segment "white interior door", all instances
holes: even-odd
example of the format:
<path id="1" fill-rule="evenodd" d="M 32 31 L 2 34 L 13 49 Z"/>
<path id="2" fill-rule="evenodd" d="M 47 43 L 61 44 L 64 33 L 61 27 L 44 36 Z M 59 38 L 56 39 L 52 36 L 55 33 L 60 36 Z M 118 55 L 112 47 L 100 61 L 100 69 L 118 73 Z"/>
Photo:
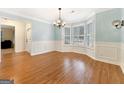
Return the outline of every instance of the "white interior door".
<path id="1" fill-rule="evenodd" d="M 26 24 L 26 51 L 30 53 L 31 51 L 31 43 L 32 39 L 31 38 L 31 24 Z"/>

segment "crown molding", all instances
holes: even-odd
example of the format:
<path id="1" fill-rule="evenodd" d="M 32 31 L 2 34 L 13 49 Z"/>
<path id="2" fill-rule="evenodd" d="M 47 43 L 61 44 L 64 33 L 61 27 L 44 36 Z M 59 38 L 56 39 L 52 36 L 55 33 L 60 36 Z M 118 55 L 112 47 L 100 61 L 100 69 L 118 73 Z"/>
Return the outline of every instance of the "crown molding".
<path id="1" fill-rule="evenodd" d="M 9 14 L 16 16 L 25 18 L 29 20 L 32 20 L 42 22 L 44 23 L 51 24 L 51 22 L 41 19 L 33 17 L 23 15 L 23 14 L 16 13 L 11 11 L 5 10 L 1 10 L 0 8 L 0 12 L 1 12 Z"/>
<path id="2" fill-rule="evenodd" d="M 0 13 L 1 12 L 13 15 L 25 18 L 31 20 L 33 20 L 45 23 L 50 24 L 54 24 L 50 21 L 47 21 L 43 19 L 41 19 L 34 17 L 26 16 L 22 14 L 17 13 L 10 11 L 2 9 L 0 9 Z M 82 21 L 84 21 L 93 16 L 100 13 L 114 9 L 116 8 L 108 8 L 110 9 L 106 8 L 101 11 L 101 10 L 94 11 L 93 13 L 90 13 L 92 14 L 88 16 L 83 18 L 84 19 L 79 19 L 79 20 L 68 22 L 69 23 L 73 23 L 71 24 L 76 23 Z"/>
<path id="3" fill-rule="evenodd" d="M 103 10 L 96 10 L 95 13 L 97 14 L 107 11 L 109 11 L 117 8 L 100 8 Z"/>

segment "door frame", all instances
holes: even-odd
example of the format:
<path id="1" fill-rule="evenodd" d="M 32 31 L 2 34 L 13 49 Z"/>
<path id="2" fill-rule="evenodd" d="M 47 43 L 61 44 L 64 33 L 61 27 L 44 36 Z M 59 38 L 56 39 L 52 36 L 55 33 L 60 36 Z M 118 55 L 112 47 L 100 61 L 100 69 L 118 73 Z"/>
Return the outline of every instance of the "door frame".
<path id="1" fill-rule="evenodd" d="M 25 31 L 25 50 L 26 50 L 26 52 L 28 52 L 29 54 L 31 54 L 31 42 L 32 42 L 32 26 L 31 23 L 28 23 L 26 24 L 26 31 Z M 28 37 L 27 36 L 28 33 L 27 32 L 30 31 L 29 35 L 30 34 L 29 40 L 28 40 Z M 28 41 L 30 41 L 28 42 Z M 29 44 L 29 45 L 28 45 Z"/>
<path id="2" fill-rule="evenodd" d="M 15 51 L 15 46 L 16 48 L 15 39 L 15 26 L 11 25 L 1 24 L 0 27 L 1 27 L 0 30 L 2 29 L 2 26 L 12 26 L 14 28 L 14 32 L 13 35 L 14 33 L 13 38 L 14 44 L 13 49 L 14 47 L 14 53 Z M 1 34 L 1 40 L 0 40 L 2 43 L 2 30 L 0 34 Z M 2 55 L 2 51 L 1 50 L 1 55 Z M 0 49 L 1 49 L 1 48 L 0 47 Z M 1 57 L 2 57 L 2 56 L 1 56 Z"/>

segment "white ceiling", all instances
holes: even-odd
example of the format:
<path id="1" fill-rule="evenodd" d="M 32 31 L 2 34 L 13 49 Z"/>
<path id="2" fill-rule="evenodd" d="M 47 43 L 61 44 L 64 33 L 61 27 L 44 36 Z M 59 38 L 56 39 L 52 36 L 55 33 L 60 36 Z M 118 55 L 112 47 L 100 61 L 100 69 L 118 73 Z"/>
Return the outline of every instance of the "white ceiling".
<path id="1" fill-rule="evenodd" d="M 47 21 L 45 22 L 49 22 L 51 23 L 58 18 L 58 9 L 56 8 L 3 8 L 1 9 L 0 10 L 1 11 L 2 11 L 18 15 L 23 16 L 24 16 L 37 19 Z M 111 9 L 109 8 L 110 9 L 106 8 L 62 8 L 62 19 L 66 22 L 68 23 L 73 22 L 79 21 L 83 20 L 89 16 L 97 12 L 105 11 Z M 74 13 L 71 12 L 74 11 Z"/>

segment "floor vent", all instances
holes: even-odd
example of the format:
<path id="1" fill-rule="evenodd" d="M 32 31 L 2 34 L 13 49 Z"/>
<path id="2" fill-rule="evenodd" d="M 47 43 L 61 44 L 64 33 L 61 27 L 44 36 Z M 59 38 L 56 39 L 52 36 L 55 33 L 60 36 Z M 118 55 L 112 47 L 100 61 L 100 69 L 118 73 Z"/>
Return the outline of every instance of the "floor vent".
<path id="1" fill-rule="evenodd" d="M 14 80 L 1 80 L 0 78 L 0 84 L 14 84 Z"/>

